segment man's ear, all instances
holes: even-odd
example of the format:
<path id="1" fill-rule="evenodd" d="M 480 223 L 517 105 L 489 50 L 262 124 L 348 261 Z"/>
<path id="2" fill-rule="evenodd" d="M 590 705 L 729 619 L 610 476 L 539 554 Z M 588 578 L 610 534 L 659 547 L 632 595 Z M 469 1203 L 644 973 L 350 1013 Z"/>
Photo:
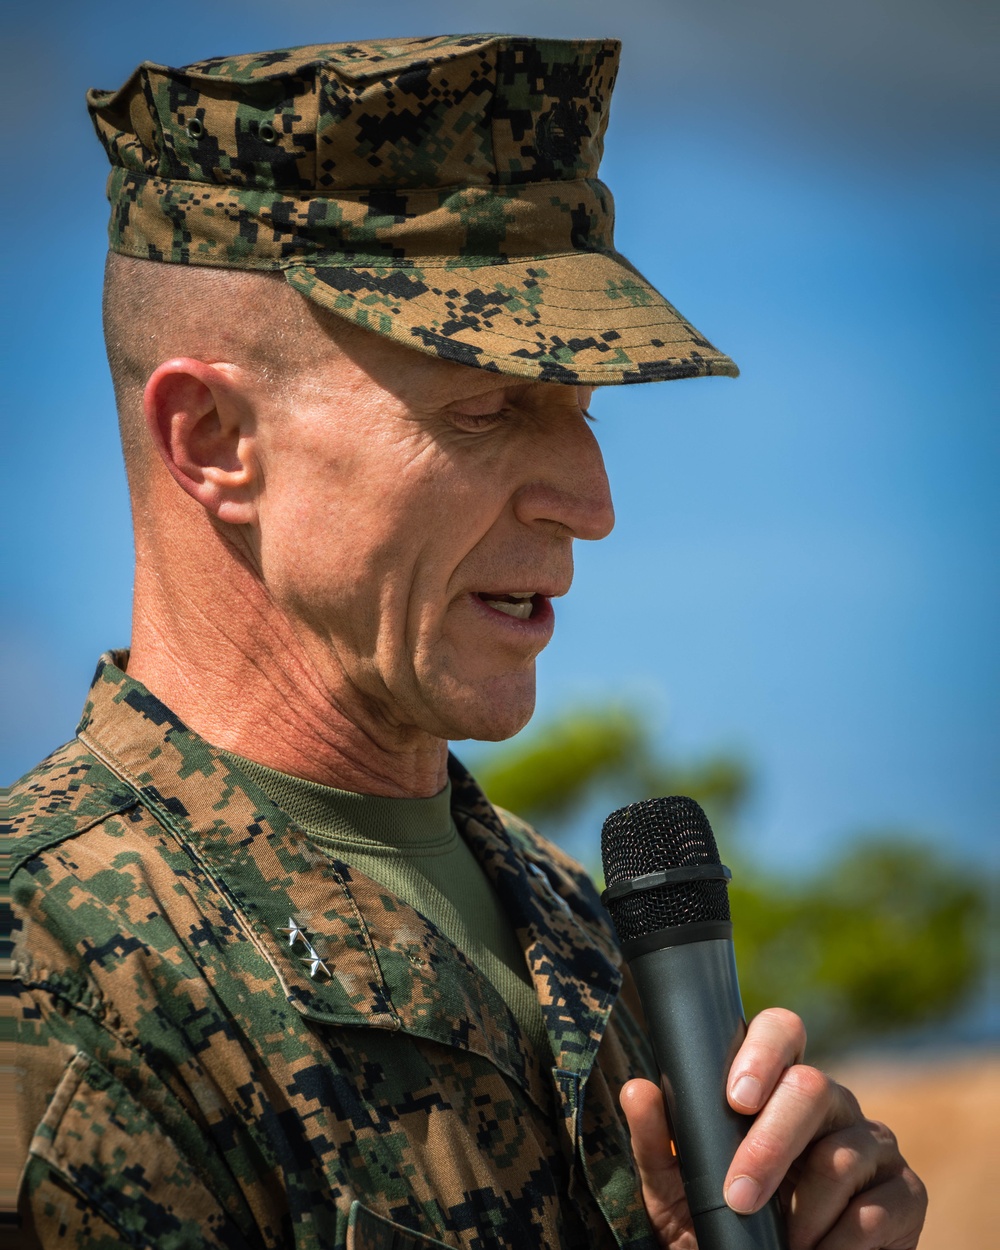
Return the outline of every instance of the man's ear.
<path id="1" fill-rule="evenodd" d="M 148 380 L 144 392 L 144 411 L 148 430 L 168 471 L 183 490 L 220 521 L 231 524 L 243 524 L 255 520 L 259 470 L 255 450 L 255 419 L 239 367 L 223 363 L 211 364 L 185 357 L 168 360 L 157 367 Z"/>

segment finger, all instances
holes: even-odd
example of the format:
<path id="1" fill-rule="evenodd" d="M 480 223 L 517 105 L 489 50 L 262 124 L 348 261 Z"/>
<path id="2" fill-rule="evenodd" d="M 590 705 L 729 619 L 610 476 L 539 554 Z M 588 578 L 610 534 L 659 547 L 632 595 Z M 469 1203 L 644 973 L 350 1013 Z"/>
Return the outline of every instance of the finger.
<path id="1" fill-rule="evenodd" d="M 798 1242 L 794 1246 L 815 1246 L 817 1250 L 915 1250 L 926 1215 L 927 1195 L 922 1181 L 905 1165 L 901 1173 L 856 1196 L 841 1215 L 833 1229 L 818 1243 Z"/>
<path id="2" fill-rule="evenodd" d="M 796 1064 L 783 1073 L 774 1090 L 738 1148 L 726 1177 L 724 1192 L 728 1204 L 741 1213 L 754 1212 L 770 1198 L 793 1163 L 812 1141 L 819 1137 L 846 1127 L 862 1119 L 857 1103 L 852 1095 L 817 1069 Z"/>
<path id="3" fill-rule="evenodd" d="M 662 1094 L 659 1088 L 649 1080 L 637 1078 L 626 1083 L 621 1092 L 620 1100 L 629 1128 L 634 1159 L 643 1187 L 655 1192 L 664 1189 L 673 1193 L 678 1169 L 671 1147 L 671 1141 Z"/>
<path id="4" fill-rule="evenodd" d="M 676 1159 L 673 1153 L 662 1093 L 656 1085 L 644 1079 L 635 1079 L 626 1083 L 621 1092 L 620 1101 L 630 1131 L 632 1150 L 642 1188 L 643 1199 L 650 1222 L 661 1245 L 682 1246 L 684 1237 L 691 1237 L 690 1217 Z"/>
<path id="5" fill-rule="evenodd" d="M 745 1114 L 754 1114 L 765 1103 L 786 1069 L 801 1061 L 805 1051 L 806 1033 L 802 1020 L 792 1012 L 779 1008 L 771 1008 L 762 1012 L 751 1021 L 745 1038 L 731 1066 L 727 1089 L 728 1099 L 734 1109 Z"/>
<path id="6" fill-rule="evenodd" d="M 889 1178 L 902 1164 L 895 1138 L 888 1128 L 874 1121 L 864 1121 L 821 1137 L 808 1149 L 800 1165 L 790 1201 L 786 1206 L 790 1243 L 794 1246 L 813 1247 L 834 1227 L 854 1196 Z"/>

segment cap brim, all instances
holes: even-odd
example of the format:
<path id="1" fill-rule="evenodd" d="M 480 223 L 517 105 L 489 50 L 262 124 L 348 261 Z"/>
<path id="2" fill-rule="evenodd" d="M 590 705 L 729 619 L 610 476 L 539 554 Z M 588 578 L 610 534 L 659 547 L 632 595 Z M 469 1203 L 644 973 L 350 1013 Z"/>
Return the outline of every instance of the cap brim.
<path id="1" fill-rule="evenodd" d="M 580 252 L 535 259 L 514 259 L 498 264 L 463 266 L 452 259 L 393 266 L 347 267 L 342 264 L 292 265 L 285 270 L 286 281 L 319 305 L 359 325 L 403 344 L 443 359 L 514 376 L 579 385 L 623 384 L 709 375 L 737 376 L 739 371 L 732 360 L 715 348 L 619 254 Z"/>

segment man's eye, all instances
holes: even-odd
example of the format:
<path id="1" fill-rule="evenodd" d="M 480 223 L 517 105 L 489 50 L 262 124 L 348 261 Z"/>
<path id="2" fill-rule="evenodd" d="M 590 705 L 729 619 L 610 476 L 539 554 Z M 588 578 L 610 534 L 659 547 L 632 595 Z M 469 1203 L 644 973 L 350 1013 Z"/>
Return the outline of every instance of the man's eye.
<path id="1" fill-rule="evenodd" d="M 510 416 L 510 410 L 506 408 L 502 408 L 486 413 L 465 413 L 452 411 L 449 418 L 460 428 L 473 431 L 482 429 L 486 429 L 504 422 Z"/>

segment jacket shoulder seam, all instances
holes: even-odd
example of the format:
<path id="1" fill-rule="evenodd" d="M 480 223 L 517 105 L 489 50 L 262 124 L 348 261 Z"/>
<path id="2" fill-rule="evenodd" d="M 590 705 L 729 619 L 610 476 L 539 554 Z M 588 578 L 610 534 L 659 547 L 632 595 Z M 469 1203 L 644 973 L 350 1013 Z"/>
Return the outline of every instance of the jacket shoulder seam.
<path id="1" fill-rule="evenodd" d="M 37 776 L 38 792 L 26 806 L 24 814 L 32 814 L 39 826 L 11 838 L 9 869 L 11 877 L 30 860 L 64 841 L 80 836 L 112 816 L 128 811 L 138 804 L 138 798 L 131 792 L 114 791 L 106 782 L 96 778 L 92 780 L 85 775 L 79 782 L 80 790 L 88 790 L 98 809 L 85 812 L 64 809 L 48 812 L 38 811 L 39 805 L 52 796 L 57 777 L 64 774 L 55 773 L 50 779 L 43 774 Z M 88 744 L 77 738 L 47 758 L 54 760 L 61 751 L 68 756 L 65 764 L 86 765 L 88 774 L 96 763 L 106 769 L 106 762 L 95 756 Z M 79 747 L 74 760 L 68 753 L 73 746 Z M 25 777 L 20 785 L 40 772 L 36 769 Z M 113 769 L 108 769 L 112 777 L 118 777 Z"/>

